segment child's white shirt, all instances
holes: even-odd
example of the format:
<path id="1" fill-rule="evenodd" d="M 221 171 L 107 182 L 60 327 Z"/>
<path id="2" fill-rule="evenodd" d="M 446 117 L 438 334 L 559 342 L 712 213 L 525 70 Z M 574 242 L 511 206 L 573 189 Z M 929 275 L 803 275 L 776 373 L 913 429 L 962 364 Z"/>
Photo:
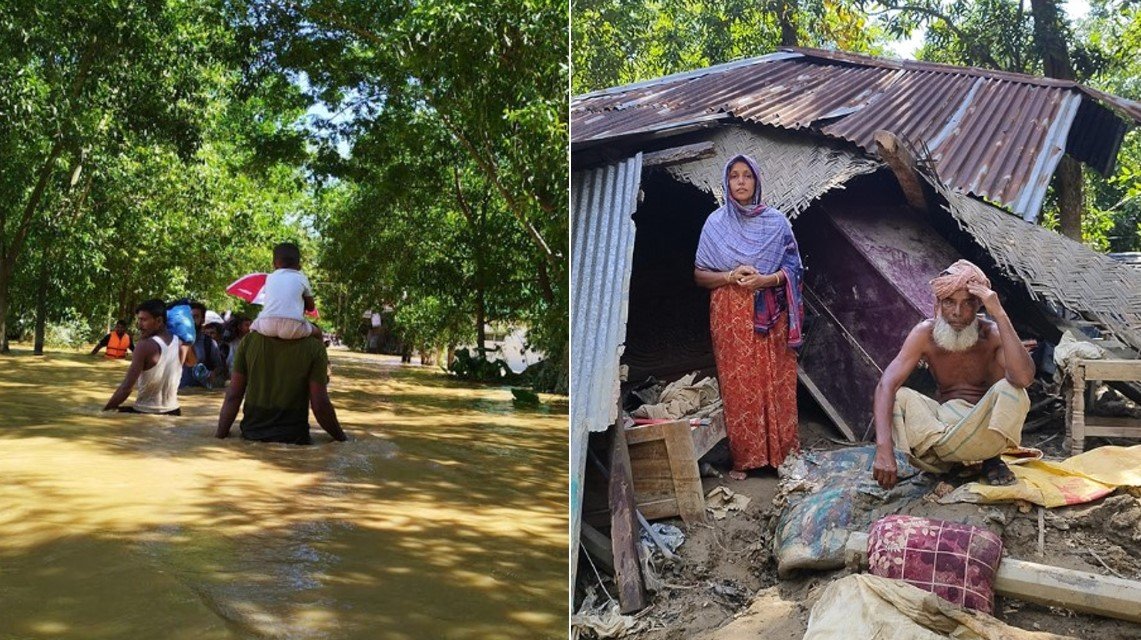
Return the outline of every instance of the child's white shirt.
<path id="1" fill-rule="evenodd" d="M 309 281 L 303 273 L 297 270 L 284 268 L 276 270 L 268 275 L 264 289 L 264 306 L 258 317 L 273 318 L 289 318 L 304 321 L 304 306 L 303 295 L 313 296 Z"/>

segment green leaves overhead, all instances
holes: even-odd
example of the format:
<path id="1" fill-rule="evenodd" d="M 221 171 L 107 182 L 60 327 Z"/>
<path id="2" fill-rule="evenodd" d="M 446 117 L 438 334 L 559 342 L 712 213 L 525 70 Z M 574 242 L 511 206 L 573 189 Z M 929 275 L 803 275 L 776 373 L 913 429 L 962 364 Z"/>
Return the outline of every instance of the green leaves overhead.
<path id="1" fill-rule="evenodd" d="M 307 187 L 299 164 L 306 158 L 303 140 L 290 125 L 305 109 L 295 86 L 270 80 L 253 87 L 239 82 L 252 63 L 230 20 L 238 6 L 218 0 L 98 0 L 90 2 L 7 3 L 0 8 L 0 81 L 12 90 L 0 93 L 0 322 L 18 330 L 28 327 L 35 308 L 47 309 L 47 321 L 80 315 L 95 327 L 115 316 L 125 316 L 141 298 L 192 295 L 219 304 L 225 301 L 220 288 L 244 271 L 269 268 L 268 248 L 283 235 L 298 236 L 298 220 L 309 210 Z"/>
<path id="2" fill-rule="evenodd" d="M 305 79 L 313 100 L 325 102 L 334 116 L 313 125 L 324 138 L 314 169 L 323 185 L 322 266 L 352 301 L 340 326 L 354 327 L 360 310 L 389 303 L 397 308 L 397 317 L 421 345 L 439 346 L 472 339 L 486 320 L 529 324 L 540 348 L 552 354 L 566 351 L 567 134 L 566 7 L 558 2 L 503 0 L 482 3 L 455 1 L 423 3 L 300 0 L 252 3 L 245 39 L 259 44 L 261 70 Z"/>
<path id="3" fill-rule="evenodd" d="M 633 3 L 616 0 L 573 0 L 572 5 L 572 93 L 577 94 L 653 78 L 771 52 L 782 45 L 782 29 L 796 35 L 799 46 L 834 48 L 855 52 L 876 53 L 883 38 L 883 32 L 857 9 L 858 2 L 817 0 L 757 2 L 734 0 L 715 2 L 687 0 L 655 0 Z"/>

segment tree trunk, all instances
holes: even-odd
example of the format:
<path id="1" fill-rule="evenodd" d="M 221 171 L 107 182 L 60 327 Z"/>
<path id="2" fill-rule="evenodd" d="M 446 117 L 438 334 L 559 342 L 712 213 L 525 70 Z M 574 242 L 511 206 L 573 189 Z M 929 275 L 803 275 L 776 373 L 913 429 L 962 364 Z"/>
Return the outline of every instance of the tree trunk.
<path id="1" fill-rule="evenodd" d="M 34 355 L 43 355 L 44 349 L 48 287 L 49 263 L 49 252 L 45 249 L 41 259 L 38 281 L 34 341 Z"/>
<path id="2" fill-rule="evenodd" d="M 1082 196 L 1083 183 L 1082 178 L 1082 167 L 1078 161 L 1068 156 L 1063 156 L 1055 176 L 1055 183 L 1058 193 L 1060 230 L 1063 235 L 1079 242 L 1083 241 L 1082 224 L 1083 209 Z"/>
<path id="3" fill-rule="evenodd" d="M 486 359 L 486 332 L 485 328 L 486 318 L 485 293 L 482 282 L 476 286 L 476 301 L 477 341 L 478 351 L 481 359 Z"/>
<path id="4" fill-rule="evenodd" d="M 553 305 L 555 302 L 555 296 L 546 262 L 538 262 L 537 269 L 538 283 L 540 288 L 540 292 L 545 302 Z"/>
<path id="5" fill-rule="evenodd" d="M 1034 37 L 1036 46 L 1042 57 L 1044 73 L 1047 77 L 1066 80 L 1076 80 L 1071 62 L 1057 6 L 1056 0 L 1031 0 L 1031 7 L 1034 20 Z M 1062 158 L 1055 175 L 1054 185 L 1058 193 L 1060 226 L 1062 234 L 1077 241 L 1082 242 L 1082 176 L 1080 163 L 1067 156 Z"/>
<path id="6" fill-rule="evenodd" d="M 10 348 L 7 335 L 7 328 L 6 323 L 9 300 L 9 292 L 10 270 L 5 260 L 0 260 L 0 353 L 10 353 Z"/>
<path id="7" fill-rule="evenodd" d="M 778 17 L 781 33 L 781 46 L 799 46 L 797 23 L 798 5 L 797 0 L 780 0 L 778 7 Z"/>

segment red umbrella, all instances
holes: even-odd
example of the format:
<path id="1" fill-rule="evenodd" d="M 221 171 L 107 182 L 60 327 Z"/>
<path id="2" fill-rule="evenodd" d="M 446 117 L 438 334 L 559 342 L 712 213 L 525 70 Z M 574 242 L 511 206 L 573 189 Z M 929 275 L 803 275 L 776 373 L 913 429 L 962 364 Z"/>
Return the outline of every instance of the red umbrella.
<path id="1" fill-rule="evenodd" d="M 226 293 L 233 295 L 253 304 L 264 305 L 264 287 L 266 282 L 267 274 L 258 272 L 243 276 L 232 283 L 226 289 Z M 315 318 L 319 317 L 319 312 L 315 309 L 312 311 L 305 311 L 306 315 Z"/>
<path id="2" fill-rule="evenodd" d="M 264 304 L 264 298 L 263 290 L 266 280 L 268 274 L 259 272 L 246 275 L 241 277 L 235 281 L 226 288 L 226 293 L 233 295 L 253 304 Z"/>

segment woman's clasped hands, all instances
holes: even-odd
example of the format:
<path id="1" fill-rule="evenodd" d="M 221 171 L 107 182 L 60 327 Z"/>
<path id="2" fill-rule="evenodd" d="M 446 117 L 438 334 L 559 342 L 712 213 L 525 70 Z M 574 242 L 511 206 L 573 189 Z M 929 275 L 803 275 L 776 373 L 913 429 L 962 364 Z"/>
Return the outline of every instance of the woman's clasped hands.
<path id="1" fill-rule="evenodd" d="M 767 287 L 775 286 L 775 276 L 768 274 L 762 274 L 754 267 L 750 265 L 741 265 L 730 271 L 730 278 L 731 284 L 735 284 L 746 288 L 752 291 Z"/>

